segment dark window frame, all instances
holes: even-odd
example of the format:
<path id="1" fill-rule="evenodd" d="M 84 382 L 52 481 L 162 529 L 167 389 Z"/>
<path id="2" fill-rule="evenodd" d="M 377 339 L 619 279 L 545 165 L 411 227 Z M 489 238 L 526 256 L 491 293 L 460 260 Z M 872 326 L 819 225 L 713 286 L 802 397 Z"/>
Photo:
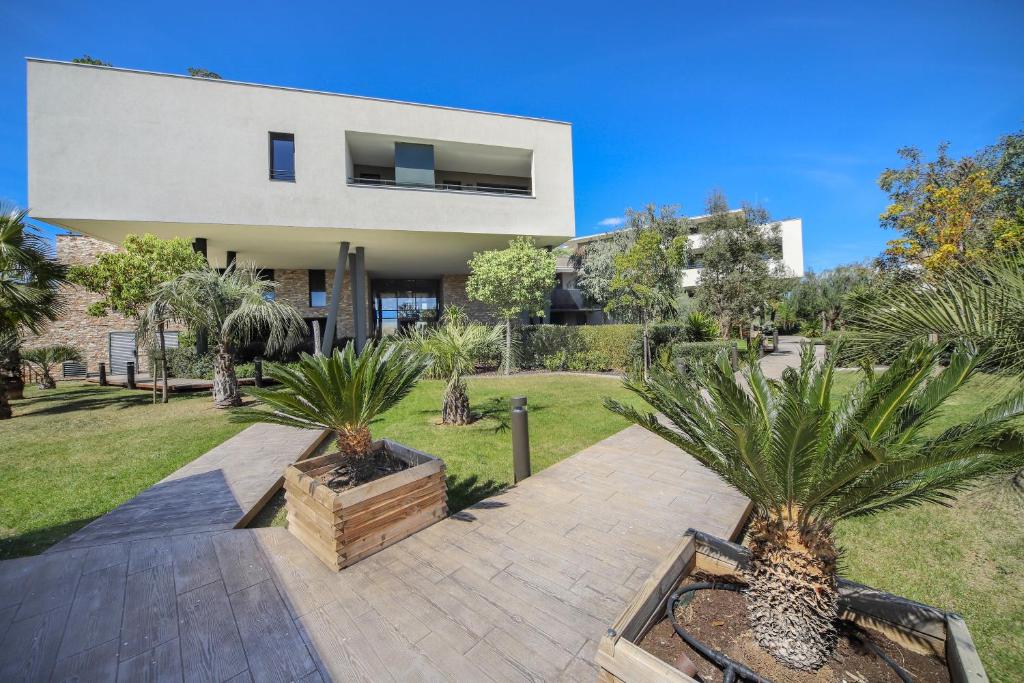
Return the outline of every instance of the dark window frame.
<path id="1" fill-rule="evenodd" d="M 268 160 L 269 178 L 271 181 L 286 182 L 296 182 L 295 161 L 296 156 L 295 135 L 291 133 L 273 132 L 268 132 Z M 287 169 L 275 169 L 275 154 L 274 145 L 275 141 L 291 142 L 291 169 L 290 173 Z"/>
<path id="2" fill-rule="evenodd" d="M 308 293 L 308 300 L 310 308 L 319 308 L 327 306 L 326 271 L 322 269 L 310 269 L 307 271 Z M 315 303 L 313 298 L 314 294 L 323 294 L 323 303 L 319 304 Z M 321 287 L 315 288 L 316 283 Z M 316 273 L 319 277 L 314 277 Z M 314 280 L 320 280 L 318 283 Z"/>

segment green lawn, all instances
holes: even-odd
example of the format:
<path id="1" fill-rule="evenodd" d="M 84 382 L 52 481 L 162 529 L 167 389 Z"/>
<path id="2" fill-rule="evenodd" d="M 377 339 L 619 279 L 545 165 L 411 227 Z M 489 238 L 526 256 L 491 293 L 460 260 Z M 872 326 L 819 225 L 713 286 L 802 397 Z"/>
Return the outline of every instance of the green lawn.
<path id="1" fill-rule="evenodd" d="M 884 513 L 873 517 L 843 522 L 836 531 L 843 550 L 843 573 L 847 578 L 941 608 L 960 613 L 966 620 L 990 677 L 995 681 L 1016 681 L 1024 674 L 1024 525 L 1021 521 L 1024 504 L 1019 495 L 998 487 L 987 487 L 964 495 L 952 508 L 930 505 Z M 937 431 L 970 417 L 999 395 L 1009 383 L 986 377 L 975 379 L 944 410 L 943 418 L 931 428 Z M 848 389 L 856 378 L 846 372 L 837 383 L 838 390 Z"/>
<path id="2" fill-rule="evenodd" d="M 532 469 L 534 473 L 626 427 L 628 422 L 603 408 L 602 401 L 605 396 L 627 399 L 633 396 L 614 378 L 565 375 L 526 375 L 508 377 L 468 377 L 468 390 L 472 407 L 483 417 L 467 427 L 439 426 L 442 381 L 422 381 L 409 397 L 372 426 L 374 436 L 392 439 L 443 458 L 449 478 L 449 507 L 455 511 L 498 492 L 512 483 L 511 434 L 508 426 L 509 398 L 522 395 L 528 398 Z M 253 524 L 258 525 L 284 525 L 283 498 L 279 496 Z"/>
<path id="3" fill-rule="evenodd" d="M 208 395 L 173 396 L 169 405 L 152 405 L 150 394 L 80 383 L 61 383 L 58 389 L 46 391 L 28 387 L 25 400 L 14 402 L 15 419 L 0 422 L 0 476 L 4 494 L 0 499 L 0 560 L 37 553 L 128 499 L 246 427 L 230 420 L 230 411 L 213 410 Z M 511 482 L 511 437 L 507 426 L 508 398 L 525 394 L 529 400 L 533 470 L 537 471 L 625 427 L 625 421 L 600 406 L 604 395 L 623 397 L 627 394 L 616 379 L 565 375 L 522 375 L 510 378 L 492 377 L 469 378 L 471 405 L 485 416 L 467 428 L 438 426 L 442 382 L 424 380 L 405 401 L 374 424 L 374 435 L 391 438 L 444 458 L 451 479 L 450 500 L 455 510 L 495 493 Z"/>
<path id="4" fill-rule="evenodd" d="M 13 402 L 14 419 L 0 421 L 0 477 L 4 494 L 0 498 L 0 559 L 38 553 L 243 429 L 245 425 L 230 423 L 226 412 L 215 410 L 208 395 L 172 396 L 168 405 L 153 405 L 149 393 L 75 382 L 61 382 L 57 389 L 43 391 L 31 386 L 26 388 L 26 399 Z"/>

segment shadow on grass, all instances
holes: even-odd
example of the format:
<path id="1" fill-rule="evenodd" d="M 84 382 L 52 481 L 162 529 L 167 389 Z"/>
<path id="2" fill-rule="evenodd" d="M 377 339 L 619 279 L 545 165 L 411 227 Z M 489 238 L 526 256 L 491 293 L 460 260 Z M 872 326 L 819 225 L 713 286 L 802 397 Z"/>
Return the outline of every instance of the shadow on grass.
<path id="1" fill-rule="evenodd" d="M 46 398 L 54 404 L 22 413 L 24 417 L 61 414 L 85 410 L 90 410 L 110 408 L 122 409 L 152 404 L 152 396 L 144 392 L 137 395 L 119 395 L 97 396 L 93 393 L 84 395 L 75 395 L 69 396 L 65 393 Z M 24 403 L 20 402 L 15 403 L 14 407 L 17 412 L 18 406 L 38 399 L 28 399 Z"/>
<path id="2" fill-rule="evenodd" d="M 46 549 L 94 521 L 99 516 L 94 516 L 86 518 L 78 519 L 12 536 L 0 539 L 0 560 L 8 560 L 20 557 L 39 554 L 45 551 Z"/>

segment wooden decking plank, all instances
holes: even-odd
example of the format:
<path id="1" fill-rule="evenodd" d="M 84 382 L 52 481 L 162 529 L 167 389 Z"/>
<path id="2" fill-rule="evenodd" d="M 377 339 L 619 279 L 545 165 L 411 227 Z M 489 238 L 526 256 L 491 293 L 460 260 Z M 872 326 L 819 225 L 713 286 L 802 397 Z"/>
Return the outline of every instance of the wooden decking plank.
<path id="1" fill-rule="evenodd" d="M 81 573 L 86 574 L 113 566 L 128 563 L 130 545 L 126 543 L 116 543 L 107 545 L 90 548 L 86 553 Z"/>
<path id="2" fill-rule="evenodd" d="M 331 603 L 336 599 L 329 584 L 334 580 L 335 574 L 325 566 L 304 547 L 301 542 L 289 533 L 261 533 L 263 532 L 284 531 L 279 529 L 262 529 L 254 535 L 259 546 L 263 549 L 270 573 L 285 599 L 285 603 L 293 618 L 298 618 L 305 614 Z"/>
<path id="3" fill-rule="evenodd" d="M 354 627 L 364 636 L 370 647 L 379 657 L 396 681 L 408 681 L 413 680 L 439 682 L 448 680 L 445 676 L 424 653 L 421 649 L 409 643 L 388 623 L 375 611 L 371 610 L 353 621 Z"/>
<path id="4" fill-rule="evenodd" d="M 214 582 L 221 581 L 221 574 L 212 536 L 208 534 L 197 534 L 198 535 L 175 536 L 172 541 L 173 564 L 176 590 L 180 594 Z"/>
<path id="5" fill-rule="evenodd" d="M 125 594 L 125 604 L 120 633 L 120 659 L 123 661 L 154 648 L 178 636 L 176 595 L 172 567 L 168 564 L 161 564 L 128 576 Z"/>
<path id="6" fill-rule="evenodd" d="M 16 621 L 40 614 L 71 603 L 73 599 L 80 575 L 85 553 L 81 551 L 70 552 L 40 556 L 34 564 L 24 584 L 24 595 L 15 618 Z"/>
<path id="7" fill-rule="evenodd" d="M 64 605 L 52 610 L 13 622 L 0 645 L 0 681 L 48 681 L 54 666 L 70 606 Z"/>
<path id="8" fill-rule="evenodd" d="M 125 595 L 127 563 L 104 568 L 82 576 L 69 613 L 68 621 L 59 652 L 59 658 L 64 658 L 93 648 L 107 641 L 116 639 L 119 635 Z"/>
<path id="9" fill-rule="evenodd" d="M 264 557 L 258 548 L 251 532 L 239 530 L 213 535 L 212 540 L 221 574 L 223 578 L 226 590 L 229 594 L 256 584 L 270 578 Z"/>
<path id="10" fill-rule="evenodd" d="M 466 656 L 496 681 L 502 681 L 534 683 L 543 683 L 543 678 L 528 668 L 525 663 L 521 663 L 497 649 L 486 640 L 481 640 Z"/>
<path id="11" fill-rule="evenodd" d="M 36 566 L 39 562 L 39 558 L 25 557 L 0 562 L 0 608 L 18 607 L 25 597 L 28 582 L 33 573 Z"/>
<path id="12" fill-rule="evenodd" d="M 231 594 L 229 598 L 244 649 L 250 665 L 250 672 L 255 682 L 297 679 L 312 672 L 316 668 L 303 640 L 296 629 L 289 612 L 272 581 L 268 580 Z"/>
<path id="13" fill-rule="evenodd" d="M 377 655 L 371 650 L 363 637 L 351 626 L 351 622 L 335 602 L 308 613 L 296 621 L 299 632 L 314 660 L 318 672 L 322 670 L 331 681 L 390 681 L 394 680 Z"/>
<path id="14" fill-rule="evenodd" d="M 235 622 L 226 590 L 222 582 L 219 580 L 194 589 L 178 596 L 179 634 L 183 672 L 186 680 L 226 680 L 247 670 L 248 664 Z"/>
<path id="15" fill-rule="evenodd" d="M 182 675 L 181 660 L 178 640 L 175 638 L 126 660 L 122 660 L 118 668 L 118 683 L 168 683 L 182 681 Z"/>
<path id="16" fill-rule="evenodd" d="M 133 574 L 160 565 L 173 563 L 172 544 L 172 538 L 164 536 L 133 541 L 130 545 L 128 573 Z"/>
<path id="17" fill-rule="evenodd" d="M 118 643 L 116 637 L 89 650 L 84 651 L 63 659 L 58 659 L 50 678 L 51 683 L 76 683 L 80 682 L 97 683 L 109 683 L 116 681 L 118 668 Z"/>

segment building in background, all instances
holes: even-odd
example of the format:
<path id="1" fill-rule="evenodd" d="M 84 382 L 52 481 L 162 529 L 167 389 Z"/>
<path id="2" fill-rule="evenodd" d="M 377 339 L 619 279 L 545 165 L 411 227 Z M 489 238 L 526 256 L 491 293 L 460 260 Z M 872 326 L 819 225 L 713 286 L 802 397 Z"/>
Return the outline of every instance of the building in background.
<path id="1" fill-rule="evenodd" d="M 477 320 L 489 320 L 488 311 L 466 297 L 467 262 L 474 252 L 505 247 L 513 236 L 528 235 L 540 246 L 556 246 L 574 235 L 571 125 L 562 122 L 370 98 L 98 66 L 30 59 L 28 63 L 28 179 L 31 216 L 74 233 L 58 238 L 58 257 L 80 263 L 118 245 L 132 232 L 187 238 L 218 268 L 233 262 L 254 263 L 279 285 L 277 296 L 293 304 L 317 325 L 336 314 L 336 337 L 357 340 L 436 320 L 446 304 L 460 304 Z M 90 317 L 85 312 L 92 295 L 73 287 L 70 310 L 33 344 L 63 341 L 85 350 L 90 372 L 102 361 L 121 365 L 136 352 L 122 343 L 134 331 L 130 320 Z M 336 298 L 333 285 L 339 272 L 343 282 Z"/>

